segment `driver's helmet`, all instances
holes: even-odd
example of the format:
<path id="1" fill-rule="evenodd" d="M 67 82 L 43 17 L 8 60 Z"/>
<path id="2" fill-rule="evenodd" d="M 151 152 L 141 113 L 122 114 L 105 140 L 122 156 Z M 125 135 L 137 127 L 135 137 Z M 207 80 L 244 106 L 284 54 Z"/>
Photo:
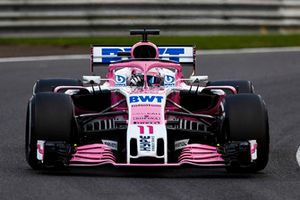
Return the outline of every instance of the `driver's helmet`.
<path id="1" fill-rule="evenodd" d="M 164 78 L 158 69 L 157 69 L 154 68 L 149 71 L 148 71 L 146 76 L 147 78 L 147 85 L 150 87 L 158 87 L 163 86 L 164 82 Z M 144 86 L 144 74 L 135 70 L 133 70 L 129 79 L 129 85 L 131 86 L 135 86 L 140 87 Z"/>
<path id="2" fill-rule="evenodd" d="M 161 73 L 160 74 L 157 70 L 153 71 L 155 70 L 152 70 L 148 72 L 147 75 L 147 80 L 148 86 L 152 87 L 156 87 L 163 86 L 164 81 L 162 76 Z"/>

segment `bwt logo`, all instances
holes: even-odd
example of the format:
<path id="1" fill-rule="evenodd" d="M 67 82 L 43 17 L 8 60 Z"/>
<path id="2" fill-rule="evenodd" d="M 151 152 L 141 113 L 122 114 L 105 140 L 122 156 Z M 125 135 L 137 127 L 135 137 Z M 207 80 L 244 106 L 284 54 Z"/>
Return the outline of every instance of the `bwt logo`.
<path id="1" fill-rule="evenodd" d="M 116 75 L 115 78 L 116 83 L 122 84 L 125 83 L 126 79 L 124 76 L 120 75 Z"/>
<path id="2" fill-rule="evenodd" d="M 175 79 L 174 76 L 168 75 L 167 74 L 164 78 L 165 83 L 171 84 L 174 83 Z"/>
<path id="3" fill-rule="evenodd" d="M 138 102 L 147 103 L 147 102 L 150 103 L 155 102 L 160 103 L 162 102 L 163 96 L 156 96 L 152 95 L 150 96 L 130 96 L 129 98 L 129 102 L 132 103 L 140 103 Z"/>
<path id="4" fill-rule="evenodd" d="M 119 56 L 117 56 L 117 53 L 120 52 L 130 52 L 131 50 L 131 48 L 127 48 L 111 47 L 102 47 L 102 55 L 100 56 L 103 56 L 102 61 L 104 63 L 109 63 L 119 61 L 123 59 Z M 185 54 L 185 50 L 184 48 L 176 47 L 170 47 L 164 48 L 166 47 L 162 47 L 158 48 L 159 52 L 159 56 L 175 56 L 167 59 L 169 60 L 179 62 L 180 56 Z M 107 56 L 111 56 L 112 57 L 107 57 Z M 177 56 L 179 57 L 176 57 Z"/>
<path id="5" fill-rule="evenodd" d="M 167 87 L 174 87 L 175 85 L 175 80 L 174 76 L 166 75 L 165 74 L 164 81 L 164 86 Z"/>

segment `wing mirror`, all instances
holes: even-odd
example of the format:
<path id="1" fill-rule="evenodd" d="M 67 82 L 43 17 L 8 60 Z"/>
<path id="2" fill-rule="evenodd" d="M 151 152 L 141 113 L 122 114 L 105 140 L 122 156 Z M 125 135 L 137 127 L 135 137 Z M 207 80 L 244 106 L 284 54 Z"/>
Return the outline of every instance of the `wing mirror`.
<path id="1" fill-rule="evenodd" d="M 191 76 L 189 80 L 190 80 L 191 83 L 195 83 L 206 82 L 208 81 L 208 76 Z"/>
<path id="2" fill-rule="evenodd" d="M 83 83 L 86 84 L 100 84 L 101 82 L 101 77 L 99 76 L 83 76 Z"/>

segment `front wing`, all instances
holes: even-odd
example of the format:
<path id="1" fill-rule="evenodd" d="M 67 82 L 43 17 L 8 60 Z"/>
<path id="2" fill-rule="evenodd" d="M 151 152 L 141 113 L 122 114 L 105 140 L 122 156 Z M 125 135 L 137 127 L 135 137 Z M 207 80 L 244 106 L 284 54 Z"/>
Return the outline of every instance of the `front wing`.
<path id="1" fill-rule="evenodd" d="M 118 162 L 116 157 L 110 147 L 104 144 L 90 144 L 77 147 L 72 147 L 71 145 L 61 142 L 51 142 L 38 140 L 37 151 L 37 159 L 45 165 L 53 165 L 53 163 L 62 163 L 66 166 L 73 167 L 83 166 L 81 167 L 93 166 L 110 165 L 124 167 L 178 167 L 184 165 L 192 165 L 202 167 L 224 167 L 233 163 L 240 166 L 248 166 L 257 159 L 257 144 L 255 140 L 247 141 L 235 141 L 224 145 L 224 147 L 216 146 L 218 147 L 202 144 L 188 144 L 182 148 L 178 157 L 177 162 L 167 163 L 153 163 L 149 162 L 139 163 L 125 163 Z"/>

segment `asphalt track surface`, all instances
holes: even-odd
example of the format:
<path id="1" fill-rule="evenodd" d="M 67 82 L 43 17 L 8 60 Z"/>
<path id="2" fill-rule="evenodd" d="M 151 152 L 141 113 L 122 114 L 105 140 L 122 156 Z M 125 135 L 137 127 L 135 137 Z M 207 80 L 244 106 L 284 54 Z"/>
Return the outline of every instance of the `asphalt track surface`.
<path id="1" fill-rule="evenodd" d="M 222 169 L 209 169 L 195 168 L 191 169 L 127 170 L 122 169 L 112 170 L 93 169 L 89 170 L 77 170 L 50 172 L 40 172 L 34 171 L 26 164 L 24 156 L 24 145 L 25 113 L 27 101 L 31 97 L 32 86 L 37 79 L 52 77 L 70 77 L 79 78 L 83 74 L 88 74 L 89 60 L 72 60 L 0 63 L 0 89 L 1 93 L 0 104 L 0 117 L 1 121 L 0 132 L 1 136 L 0 143 L 0 199 L 87 199 L 238 199 L 300 199 L 300 168 L 296 160 L 296 153 L 300 143 L 300 93 L 299 89 L 300 83 L 300 52 L 264 53 L 213 55 L 203 55 L 198 60 L 199 71 L 203 74 L 209 75 L 210 80 L 225 79 L 247 79 L 253 81 L 257 93 L 262 95 L 269 109 L 269 116 L 271 140 L 271 151 L 269 164 L 264 171 L 254 174 L 231 174 Z"/>

